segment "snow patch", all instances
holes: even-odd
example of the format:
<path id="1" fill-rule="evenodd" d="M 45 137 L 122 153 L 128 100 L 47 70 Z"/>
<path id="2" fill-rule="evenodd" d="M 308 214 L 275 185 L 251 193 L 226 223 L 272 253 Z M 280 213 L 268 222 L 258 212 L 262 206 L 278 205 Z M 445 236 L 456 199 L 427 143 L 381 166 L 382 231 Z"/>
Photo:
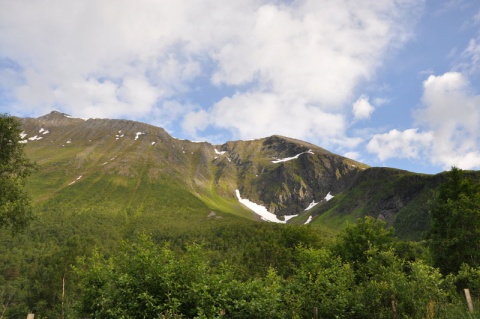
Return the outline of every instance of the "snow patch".
<path id="1" fill-rule="evenodd" d="M 39 135 L 41 133 L 43 135 L 50 133 L 48 132 L 50 131 L 43 128 L 42 127 L 39 131 Z"/>
<path id="2" fill-rule="evenodd" d="M 312 221 L 313 217 L 310 215 L 306 222 L 303 224 L 308 224 Z"/>
<path id="3" fill-rule="evenodd" d="M 78 178 L 70 183 L 69 186 L 73 184 L 77 181 L 81 179 L 82 177 L 82 176 L 81 174 Z"/>
<path id="4" fill-rule="evenodd" d="M 285 220 L 285 222 L 289 222 L 287 221 L 297 216 L 299 215 L 297 214 L 295 215 L 288 215 L 284 216 Z"/>
<path id="5" fill-rule="evenodd" d="M 328 201 L 334 197 L 335 196 L 331 195 L 330 191 L 325 197 L 324 199 L 327 201 Z"/>
<path id="6" fill-rule="evenodd" d="M 137 141 L 140 136 L 146 134 L 142 132 L 137 132 L 135 137 L 135 141 L 136 139 Z"/>
<path id="7" fill-rule="evenodd" d="M 67 140 L 66 143 L 67 144 L 73 143 L 70 141 L 72 140 Z"/>
<path id="8" fill-rule="evenodd" d="M 311 209 L 319 203 L 320 202 L 315 202 L 314 199 L 304 211 L 307 211 Z"/>
<path id="9" fill-rule="evenodd" d="M 114 157 L 109 160 L 110 161 L 111 161 L 115 160 L 118 156 L 118 155 Z M 100 165 L 103 166 L 105 165 L 108 164 L 108 161 L 107 161 L 102 164 Z"/>
<path id="10" fill-rule="evenodd" d="M 225 151 L 219 151 L 216 149 L 214 149 L 215 153 L 215 154 L 219 155 L 223 155 L 227 152 Z"/>
<path id="11" fill-rule="evenodd" d="M 156 144 L 156 142 L 154 141 L 152 142 L 151 143 L 152 146 Z"/>
<path id="12" fill-rule="evenodd" d="M 285 162 L 296 159 L 301 155 L 304 154 L 314 154 L 312 150 L 310 148 L 308 151 L 300 153 L 292 157 L 285 158 L 281 159 L 274 160 L 271 162 L 275 164 L 278 163 Z"/>
<path id="13" fill-rule="evenodd" d="M 316 206 L 316 205 L 320 203 L 319 202 L 315 202 L 314 199 L 304 211 L 307 211 L 311 209 Z M 326 201 L 328 201 L 334 197 L 330 192 L 324 197 L 325 202 Z"/>
<path id="14" fill-rule="evenodd" d="M 33 141 L 42 139 L 44 137 L 40 137 L 36 135 L 27 139 Z"/>
<path id="15" fill-rule="evenodd" d="M 242 198 L 241 197 L 239 190 L 237 188 L 236 193 L 236 195 L 240 203 L 244 205 L 251 210 L 261 217 L 263 220 L 278 223 L 284 223 L 284 224 L 290 219 L 296 216 L 298 215 L 293 215 L 285 216 L 285 220 L 279 220 L 276 215 L 269 212 L 266 207 L 263 206 Z"/>
<path id="16" fill-rule="evenodd" d="M 82 119 L 80 120 L 86 121 L 90 119 L 97 119 L 95 118 L 77 118 L 67 114 L 61 113 L 64 117 L 74 119 Z"/>
<path id="17" fill-rule="evenodd" d="M 25 144 L 29 141 L 24 138 L 28 135 L 24 132 L 26 131 L 22 131 L 19 135 L 21 139 L 22 140 L 18 141 L 18 143 Z"/>

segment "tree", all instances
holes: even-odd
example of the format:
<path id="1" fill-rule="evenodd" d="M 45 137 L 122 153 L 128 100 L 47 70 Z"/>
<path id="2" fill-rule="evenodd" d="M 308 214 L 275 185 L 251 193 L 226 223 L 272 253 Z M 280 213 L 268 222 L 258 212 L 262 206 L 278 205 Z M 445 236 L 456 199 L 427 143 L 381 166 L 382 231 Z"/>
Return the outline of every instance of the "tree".
<path id="1" fill-rule="evenodd" d="M 358 219 L 355 224 L 348 224 L 346 228 L 340 233 L 339 240 L 335 248 L 337 252 L 342 258 L 345 261 L 352 264 L 357 271 L 358 266 L 365 264 L 368 258 L 366 252 L 375 247 L 380 250 L 387 250 L 392 247 L 395 239 L 393 228 L 386 228 L 386 222 L 366 216 L 362 219 Z"/>
<path id="2" fill-rule="evenodd" d="M 335 255 L 330 251 L 325 248 L 316 249 L 300 247 L 296 248 L 297 258 L 297 266 L 293 267 L 294 275 L 289 278 L 284 296 L 287 307 L 290 312 L 289 318 L 311 318 L 313 309 L 317 309 L 319 318 L 350 318 L 353 316 L 352 309 L 354 297 L 352 291 L 355 286 L 355 274 L 350 264 L 343 262 L 341 258 Z"/>
<path id="3" fill-rule="evenodd" d="M 282 294 L 283 280 L 270 268 L 265 277 L 240 280 L 235 277 L 235 268 L 226 263 L 213 268 L 205 248 L 196 244 L 188 245 L 183 253 L 173 251 L 167 245 L 157 246 L 148 236 L 141 236 L 136 243 L 125 243 L 120 252 L 106 259 L 97 252 L 90 258 L 84 260 L 74 269 L 79 279 L 80 294 L 77 307 L 80 317 L 99 318 L 220 318 L 225 316 L 229 318 L 286 318 Z"/>
<path id="4" fill-rule="evenodd" d="M 448 180 L 440 186 L 438 193 L 432 202 L 430 207 L 431 223 L 428 235 L 433 261 L 435 266 L 440 268 L 444 274 L 455 273 L 459 271 L 462 264 L 465 263 L 473 267 L 480 266 L 480 183 L 471 179 L 466 177 L 463 171 L 454 166 L 448 174 Z"/>
<path id="5" fill-rule="evenodd" d="M 29 197 L 23 188 L 26 178 L 32 173 L 35 168 L 35 164 L 30 161 L 26 156 L 24 152 L 24 144 L 20 143 L 21 139 L 21 132 L 20 123 L 14 118 L 3 113 L 0 117 L 0 227 L 11 227 L 13 231 L 24 227 L 31 218 L 31 211 Z"/>

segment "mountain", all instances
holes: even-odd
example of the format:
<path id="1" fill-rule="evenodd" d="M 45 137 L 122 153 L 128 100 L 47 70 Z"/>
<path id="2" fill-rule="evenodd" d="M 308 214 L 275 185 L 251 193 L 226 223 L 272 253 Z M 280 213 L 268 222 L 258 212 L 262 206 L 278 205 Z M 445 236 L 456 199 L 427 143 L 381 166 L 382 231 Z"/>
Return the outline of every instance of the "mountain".
<path id="1" fill-rule="evenodd" d="M 122 220 L 148 215 L 153 224 L 168 219 L 181 223 L 202 222 L 210 218 L 226 220 L 239 217 L 257 220 L 264 219 L 278 222 L 323 224 L 337 228 L 358 217 L 369 215 L 386 220 L 389 224 L 399 228 L 399 233 L 406 238 L 419 238 L 428 224 L 426 201 L 442 180 L 442 176 L 423 175 L 389 168 L 372 168 L 367 165 L 335 154 L 309 143 L 277 135 L 250 141 L 233 141 L 220 145 L 176 139 L 161 128 L 135 121 L 103 119 L 78 119 L 59 112 L 53 112 L 45 116 L 19 119 L 22 125 L 27 154 L 40 165 L 40 169 L 31 179 L 27 186 L 37 207 L 69 207 L 71 211 L 93 210 L 108 210 Z"/>

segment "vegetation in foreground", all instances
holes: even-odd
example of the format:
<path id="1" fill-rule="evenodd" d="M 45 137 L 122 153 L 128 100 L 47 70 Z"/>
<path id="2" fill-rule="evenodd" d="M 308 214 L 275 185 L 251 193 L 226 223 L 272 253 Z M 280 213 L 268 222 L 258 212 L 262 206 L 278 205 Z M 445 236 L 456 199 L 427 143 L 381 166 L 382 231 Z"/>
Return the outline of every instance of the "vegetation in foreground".
<path id="1" fill-rule="evenodd" d="M 315 310 L 320 318 L 476 318 L 476 314 L 469 314 L 462 290 L 468 287 L 476 301 L 480 293 L 480 267 L 464 264 L 457 273 L 444 275 L 428 262 L 430 253 L 423 243 L 409 243 L 396 240 L 391 229 L 385 229 L 383 222 L 367 217 L 349 225 L 332 241 L 320 235 L 315 228 L 245 222 L 217 225 L 204 232 L 169 238 L 143 235 L 134 236 L 118 245 L 95 244 L 95 236 L 85 243 L 79 236 L 71 236 L 58 246 L 46 238 L 36 244 L 21 236 L 8 240 L 4 239 L 1 279 L 3 318 L 22 318 L 30 311 L 38 318 L 314 318 Z"/>
<path id="2" fill-rule="evenodd" d="M 98 253 L 80 261 L 75 268 L 80 299 L 76 304 L 77 316 L 100 318 L 313 318 L 315 313 L 321 318 L 471 318 L 458 289 L 468 287 L 477 296 L 480 282 L 480 269 L 464 265 L 458 273 L 445 276 L 420 258 L 422 248 L 416 244 L 408 244 L 396 241 L 391 230 L 385 230 L 383 222 L 369 218 L 364 218 L 346 228 L 339 236 L 336 242 L 328 247 L 313 248 L 300 245 L 292 248 L 288 256 L 291 260 L 288 267 L 273 267 L 263 264 L 265 268 L 259 273 L 247 273 L 239 270 L 238 265 L 225 261 L 215 263 L 211 257 L 212 251 L 201 245 L 187 245 L 184 251 L 177 251 L 167 245 L 156 245 L 150 238 L 142 236 L 136 243 L 126 243 L 117 254 L 107 258 Z"/>

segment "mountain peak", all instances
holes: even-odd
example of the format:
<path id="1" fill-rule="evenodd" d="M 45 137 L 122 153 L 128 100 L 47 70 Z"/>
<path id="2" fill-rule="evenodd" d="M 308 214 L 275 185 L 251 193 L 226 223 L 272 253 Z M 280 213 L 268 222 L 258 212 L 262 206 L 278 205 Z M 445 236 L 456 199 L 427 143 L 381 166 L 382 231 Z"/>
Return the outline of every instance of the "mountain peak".
<path id="1" fill-rule="evenodd" d="M 84 122 L 86 120 L 78 118 L 75 118 L 67 114 L 57 111 L 53 111 L 48 114 L 38 117 L 37 119 L 43 123 L 50 124 L 48 125 L 55 126 L 60 126 L 69 125 L 80 122 Z"/>
<path id="2" fill-rule="evenodd" d="M 273 135 L 265 139 L 266 144 L 275 143 L 285 143 L 294 145 L 302 147 L 306 149 L 314 149 L 318 152 L 319 152 L 323 154 L 332 154 L 332 153 L 316 145 L 300 140 L 280 135 Z"/>

